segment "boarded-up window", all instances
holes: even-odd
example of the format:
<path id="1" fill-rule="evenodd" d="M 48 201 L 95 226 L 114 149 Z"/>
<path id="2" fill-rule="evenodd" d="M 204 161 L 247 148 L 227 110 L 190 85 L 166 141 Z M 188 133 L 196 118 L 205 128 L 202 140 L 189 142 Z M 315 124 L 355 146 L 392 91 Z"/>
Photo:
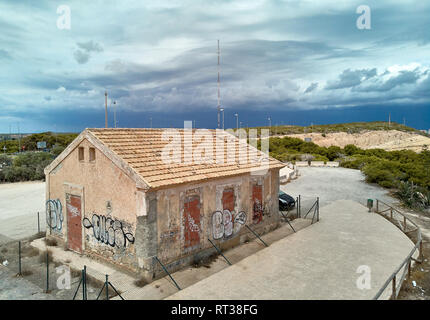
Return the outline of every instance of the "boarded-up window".
<path id="1" fill-rule="evenodd" d="M 89 160 L 91 161 L 95 161 L 96 154 L 95 153 L 95 148 L 89 148 Z"/>
<path id="2" fill-rule="evenodd" d="M 184 231 L 185 249 L 194 248 L 198 246 L 200 242 L 200 197 L 197 195 L 193 196 L 190 196 L 185 199 L 183 216 L 184 222 Z"/>
<path id="3" fill-rule="evenodd" d="M 253 223 L 257 224 L 261 222 L 263 218 L 263 214 L 262 191 L 262 186 L 255 183 L 252 187 L 252 203 L 253 213 L 252 217 Z"/>
<path id="4" fill-rule="evenodd" d="M 84 149 L 83 147 L 79 147 L 78 150 L 78 155 L 79 161 L 83 161 L 84 159 Z"/>

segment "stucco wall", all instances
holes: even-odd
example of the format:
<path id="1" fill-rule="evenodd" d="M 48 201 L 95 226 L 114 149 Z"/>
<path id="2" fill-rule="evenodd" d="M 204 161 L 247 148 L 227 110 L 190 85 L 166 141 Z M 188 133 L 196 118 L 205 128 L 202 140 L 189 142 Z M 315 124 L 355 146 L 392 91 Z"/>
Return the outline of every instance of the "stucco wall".
<path id="1" fill-rule="evenodd" d="M 51 218 L 52 229 L 47 232 L 62 238 L 66 243 L 68 239 L 68 229 L 66 193 L 80 196 L 82 205 L 81 213 L 82 239 L 82 249 L 88 253 L 96 253 L 104 258 L 110 259 L 119 264 L 136 265 L 134 242 L 137 216 L 136 207 L 138 200 L 135 182 L 116 166 L 100 151 L 96 148 L 96 155 L 94 163 L 89 161 L 89 147 L 93 147 L 89 141 L 84 140 L 47 176 L 47 206 L 51 208 L 51 214 L 56 216 Z M 78 147 L 84 147 L 84 161 L 78 161 Z"/>
<path id="2" fill-rule="evenodd" d="M 205 183 L 182 185 L 155 192 L 153 196 L 154 200 L 153 209 L 157 216 L 152 232 L 157 237 L 156 246 L 151 248 L 151 254 L 155 253 L 162 262 L 172 271 L 184 265 L 193 261 L 193 256 L 200 251 L 213 248 L 208 239 L 212 241 L 222 248 L 226 248 L 237 245 L 254 236 L 250 235 L 244 224 L 248 225 L 259 233 L 264 233 L 277 226 L 279 222 L 278 207 L 279 170 L 270 170 L 264 175 L 257 176 L 246 175 L 229 178 L 211 180 Z M 261 185 L 262 197 L 262 219 L 254 218 L 253 185 Z M 199 216 L 190 217 L 187 213 L 187 203 L 195 201 L 197 196 L 199 200 Z M 148 264 L 144 268 L 150 268 L 152 261 L 148 259 Z M 145 252 L 144 258 L 150 258 L 149 253 Z M 234 201 L 230 199 L 234 193 Z M 226 206 L 230 209 L 225 213 Z"/>

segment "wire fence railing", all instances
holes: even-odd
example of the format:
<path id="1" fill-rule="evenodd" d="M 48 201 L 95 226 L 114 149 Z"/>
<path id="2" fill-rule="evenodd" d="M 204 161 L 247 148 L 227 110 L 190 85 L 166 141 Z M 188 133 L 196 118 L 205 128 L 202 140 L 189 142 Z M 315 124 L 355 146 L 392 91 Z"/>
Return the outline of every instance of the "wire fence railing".
<path id="1" fill-rule="evenodd" d="M 318 222 L 320 217 L 319 215 L 319 211 L 320 207 L 319 197 L 309 197 L 301 195 L 300 195 L 296 197 L 295 202 L 295 209 L 296 217 L 298 218 L 307 219 L 311 220 L 311 224 L 315 223 L 313 222 Z"/>
<path id="2" fill-rule="evenodd" d="M 422 237 L 421 230 L 418 225 L 403 213 L 397 209 L 387 204 L 380 200 L 376 199 L 376 207 L 375 212 L 385 217 L 402 231 L 410 238 L 414 241 L 415 245 L 407 256 L 393 273 L 389 277 L 373 298 L 375 300 L 379 299 L 384 292 L 389 289 L 390 284 L 391 282 L 391 291 L 390 298 L 395 299 L 398 297 L 401 287 L 407 275 L 410 276 L 412 262 L 416 262 L 421 263 L 423 258 L 422 243 Z M 415 257 L 418 250 L 418 257 Z"/>

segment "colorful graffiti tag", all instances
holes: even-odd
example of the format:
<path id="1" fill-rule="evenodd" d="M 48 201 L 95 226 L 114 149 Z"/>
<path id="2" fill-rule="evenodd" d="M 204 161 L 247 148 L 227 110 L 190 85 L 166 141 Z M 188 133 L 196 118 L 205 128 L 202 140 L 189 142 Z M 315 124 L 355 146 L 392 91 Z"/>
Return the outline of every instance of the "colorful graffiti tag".
<path id="1" fill-rule="evenodd" d="M 91 222 L 88 218 L 84 218 L 82 223 L 85 228 L 88 229 L 92 228 L 94 237 L 97 241 L 111 246 L 112 247 L 125 248 L 128 242 L 129 243 L 133 244 L 135 240 L 133 234 L 124 230 L 124 227 L 122 222 L 118 220 L 114 220 L 110 217 L 100 216 L 93 213 Z"/>
<path id="2" fill-rule="evenodd" d="M 54 199 L 56 200 L 48 200 L 46 203 L 46 219 L 47 225 L 51 230 L 59 232 L 62 230 L 64 218 L 63 216 L 62 207 L 61 201 L 58 199 Z"/>
<path id="3" fill-rule="evenodd" d="M 226 209 L 222 211 L 215 211 L 212 215 L 212 234 L 214 239 L 216 240 L 224 238 L 225 239 L 231 237 L 235 233 L 237 233 L 246 222 L 246 213 L 242 211 L 237 214 L 231 213 L 231 211 Z"/>

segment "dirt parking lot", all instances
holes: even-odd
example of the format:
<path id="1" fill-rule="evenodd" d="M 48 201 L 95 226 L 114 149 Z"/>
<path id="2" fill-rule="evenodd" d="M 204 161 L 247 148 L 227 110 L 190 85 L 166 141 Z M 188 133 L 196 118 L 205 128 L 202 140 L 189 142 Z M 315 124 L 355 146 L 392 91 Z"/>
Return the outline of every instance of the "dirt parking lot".
<path id="1" fill-rule="evenodd" d="M 388 191 L 376 185 L 371 185 L 365 182 L 365 176 L 358 170 L 343 168 L 319 167 L 299 167 L 299 178 L 289 183 L 281 186 L 281 190 L 289 194 L 295 198 L 300 195 L 306 200 L 311 199 L 320 198 L 320 206 L 325 206 L 337 200 L 352 200 L 364 204 L 366 204 L 368 198 L 376 199 L 377 198 L 385 202 L 390 203 L 397 202 L 394 198 L 389 195 Z"/>

